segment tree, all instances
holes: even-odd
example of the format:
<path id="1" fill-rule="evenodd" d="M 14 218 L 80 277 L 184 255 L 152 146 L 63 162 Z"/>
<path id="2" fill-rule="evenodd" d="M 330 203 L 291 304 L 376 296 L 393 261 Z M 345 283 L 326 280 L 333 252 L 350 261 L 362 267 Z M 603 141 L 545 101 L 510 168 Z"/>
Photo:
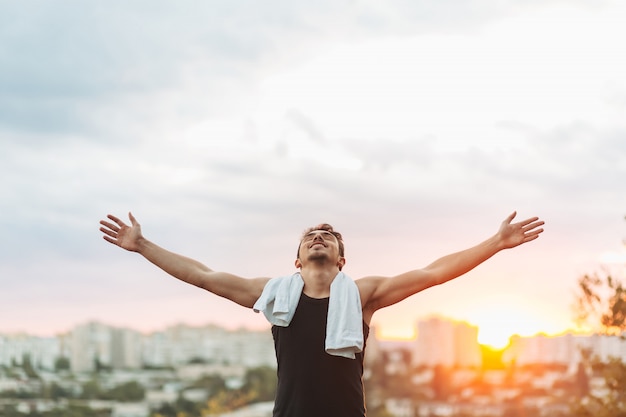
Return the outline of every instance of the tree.
<path id="1" fill-rule="evenodd" d="M 277 377 L 276 370 L 267 366 L 263 366 L 261 367 L 254 368 L 247 370 L 245 375 L 242 390 L 250 396 L 253 402 L 272 401 L 275 397 L 277 382 Z"/>
<path id="2" fill-rule="evenodd" d="M 193 383 L 189 388 L 199 388 L 206 389 L 210 397 L 220 391 L 227 389 L 226 382 L 222 376 L 216 375 L 206 375 L 202 377 Z"/>
<path id="3" fill-rule="evenodd" d="M 39 379 L 39 376 L 35 370 L 33 365 L 29 354 L 24 354 L 23 356 L 22 363 L 22 367 L 26 375 L 30 378 L 35 379 Z"/>
<path id="4" fill-rule="evenodd" d="M 130 381 L 112 388 L 103 395 L 103 398 L 117 401 L 122 402 L 135 402 L 143 400 L 145 396 L 145 389 L 136 381 Z"/>
<path id="5" fill-rule="evenodd" d="M 626 415 L 626 364 L 619 358 L 614 357 L 605 362 L 600 362 L 597 358 L 593 358 L 588 351 L 582 351 L 583 362 L 579 367 L 576 377 L 576 384 L 582 397 L 572 408 L 573 415 L 580 417 L 614 417 Z M 616 278 L 608 269 L 603 269 L 602 273 L 587 274 L 578 279 L 578 293 L 576 297 L 576 318 L 579 324 L 591 324 L 600 334 L 624 337 L 626 330 L 626 288 L 621 279 Z M 605 383 L 606 393 L 601 395 L 590 392 L 585 364 L 591 365 L 595 373 L 602 376 Z"/>
<path id="6" fill-rule="evenodd" d="M 82 391 L 80 395 L 80 399 L 96 399 L 100 398 L 102 394 L 102 390 L 99 383 L 97 379 L 94 378 L 89 381 L 85 382 L 82 386 Z"/>
<path id="7" fill-rule="evenodd" d="M 579 293 L 576 300 L 576 319 L 579 324 L 588 323 L 594 325 L 594 322 L 598 321 L 600 325 L 599 333 L 610 335 L 619 335 L 626 330 L 626 289 L 621 280 L 614 277 L 605 269 L 603 278 L 597 273 L 583 275 L 578 281 Z"/>
<path id="8" fill-rule="evenodd" d="M 56 358 L 54 366 L 56 371 L 66 370 L 70 370 L 70 362 L 68 358 L 63 356 L 60 356 Z"/>
<path id="9" fill-rule="evenodd" d="M 71 398 L 72 396 L 71 392 L 70 392 L 57 383 L 53 382 L 46 385 L 44 391 L 44 398 L 49 398 L 55 400 L 55 401 L 61 398 Z"/>

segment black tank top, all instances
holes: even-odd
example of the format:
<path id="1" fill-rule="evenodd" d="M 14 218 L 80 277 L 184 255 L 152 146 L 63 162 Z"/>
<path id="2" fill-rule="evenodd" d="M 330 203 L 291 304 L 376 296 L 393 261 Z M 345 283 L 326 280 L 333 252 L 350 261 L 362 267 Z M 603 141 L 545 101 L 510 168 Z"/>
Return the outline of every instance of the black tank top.
<path id="1" fill-rule="evenodd" d="M 302 294 L 297 308 L 289 327 L 272 326 L 272 330 L 278 365 L 278 384 L 273 417 L 365 417 L 365 409 L 362 377 L 365 346 L 362 353 L 356 354 L 356 360 L 332 355 L 325 352 L 326 325 L 329 302 L 329 298 L 315 299 Z M 366 340 L 369 332 L 369 327 L 363 322 L 364 340 Z"/>

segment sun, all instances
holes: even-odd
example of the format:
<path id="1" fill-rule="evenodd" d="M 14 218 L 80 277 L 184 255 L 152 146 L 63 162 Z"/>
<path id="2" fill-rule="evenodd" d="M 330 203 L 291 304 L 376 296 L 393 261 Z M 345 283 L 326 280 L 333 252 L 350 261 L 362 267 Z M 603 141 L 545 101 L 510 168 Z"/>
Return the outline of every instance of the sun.
<path id="1" fill-rule="evenodd" d="M 544 331 L 545 321 L 541 319 L 536 312 L 530 308 L 526 309 L 513 305 L 488 305 L 467 313 L 464 319 L 478 327 L 478 342 L 495 349 L 502 349 L 508 346 L 510 337 L 513 335 L 530 336 Z"/>
<path id="2" fill-rule="evenodd" d="M 479 325 L 478 336 L 478 342 L 483 345 L 486 345 L 492 348 L 497 350 L 502 349 L 508 346 L 511 334 L 507 331 L 502 328 L 499 323 L 495 323 L 483 322 L 484 323 Z"/>

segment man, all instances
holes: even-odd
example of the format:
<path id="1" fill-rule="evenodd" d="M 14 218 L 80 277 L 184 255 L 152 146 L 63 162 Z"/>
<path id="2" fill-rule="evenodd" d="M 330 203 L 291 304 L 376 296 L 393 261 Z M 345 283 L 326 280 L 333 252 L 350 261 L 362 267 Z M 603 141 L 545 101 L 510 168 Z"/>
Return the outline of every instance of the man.
<path id="1" fill-rule="evenodd" d="M 111 214 L 107 216 L 110 221 L 102 220 L 100 229 L 105 240 L 126 250 L 136 252 L 175 278 L 204 289 L 246 307 L 263 310 L 271 323 L 278 363 L 278 387 L 274 410 L 274 417 L 364 417 L 365 411 L 362 378 L 364 349 L 371 319 L 377 310 L 394 304 L 429 287 L 447 282 L 466 273 L 502 250 L 515 247 L 538 238 L 544 222 L 535 217 L 514 224 L 515 211 L 502 222 L 496 234 L 476 246 L 442 257 L 424 268 L 409 271 L 393 277 L 371 276 L 352 281 L 341 272 L 345 262 L 342 237 L 327 223 L 308 229 L 300 241 L 295 265 L 299 272 L 291 276 L 278 279 L 262 278 L 247 279 L 229 273 L 214 271 L 197 261 L 169 251 L 144 238 L 139 224 L 133 215 L 129 212 L 130 226 Z M 357 344 L 348 343 L 349 352 L 336 354 L 329 348 L 330 338 L 356 316 L 360 325 L 358 331 Z M 345 309 L 355 300 L 358 304 L 357 311 Z M 287 315 L 284 322 L 271 314 L 283 314 L 286 310 Z M 285 295 L 288 305 L 278 307 Z"/>

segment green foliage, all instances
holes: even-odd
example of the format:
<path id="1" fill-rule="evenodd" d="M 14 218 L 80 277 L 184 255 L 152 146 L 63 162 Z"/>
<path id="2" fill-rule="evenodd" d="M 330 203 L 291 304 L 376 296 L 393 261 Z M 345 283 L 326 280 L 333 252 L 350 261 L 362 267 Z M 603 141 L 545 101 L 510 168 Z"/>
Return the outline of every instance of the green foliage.
<path id="1" fill-rule="evenodd" d="M 173 404 L 165 403 L 151 417 L 200 417 L 202 412 L 202 408 L 201 404 L 190 401 L 181 396 L 180 395 Z"/>
<path id="2" fill-rule="evenodd" d="M 56 409 L 42 414 L 41 417 L 110 417 L 110 412 L 106 410 L 95 410 L 83 405 L 70 404 L 67 408 L 60 409 Z"/>
<path id="3" fill-rule="evenodd" d="M 91 399 L 112 400 L 122 402 L 132 402 L 144 400 L 145 390 L 137 381 L 132 381 L 116 386 L 109 390 L 103 390 L 97 378 L 95 378 L 82 385 L 82 392 L 80 396 L 81 399 Z"/>
<path id="4" fill-rule="evenodd" d="M 225 390 L 219 392 L 208 401 L 202 411 L 203 416 L 208 416 L 219 415 L 244 406 L 253 402 L 254 400 L 254 393 L 241 390 Z"/>
<path id="5" fill-rule="evenodd" d="M 145 396 L 145 389 L 137 381 L 131 381 L 117 386 L 104 393 L 102 396 L 103 399 L 112 400 L 122 402 L 135 402 L 143 400 Z"/>
<path id="6" fill-rule="evenodd" d="M 252 399 L 251 402 L 255 402 L 270 401 L 274 400 L 277 386 L 277 374 L 275 369 L 266 366 L 247 370 L 244 380 L 244 384 L 242 390 L 246 395 Z"/>
<path id="7" fill-rule="evenodd" d="M 109 372 L 113 371 L 111 366 L 106 364 L 99 359 L 99 357 L 95 357 L 94 360 L 94 368 L 96 373 Z"/>
<path id="8" fill-rule="evenodd" d="M 193 383 L 189 388 L 199 388 L 206 389 L 210 396 L 220 391 L 227 389 L 225 380 L 221 376 L 217 375 L 206 375 L 201 378 Z"/>
<path id="9" fill-rule="evenodd" d="M 38 393 L 27 391 L 6 390 L 1 392 L 0 393 L 0 398 L 23 399 L 32 399 L 37 398 L 39 397 L 39 393 Z"/>
<path id="10" fill-rule="evenodd" d="M 210 394 L 206 404 L 200 404 L 187 400 L 181 396 L 172 404 L 163 404 L 151 417 L 202 417 L 223 414 L 255 402 L 272 401 L 275 397 L 277 381 L 276 369 L 269 367 L 260 367 L 247 370 L 242 387 L 238 389 L 229 389 L 223 378 L 218 375 L 205 376 L 198 380 L 188 387 L 205 389 Z"/>
<path id="11" fill-rule="evenodd" d="M 72 396 L 71 392 L 70 392 L 58 384 L 54 382 L 46 385 L 44 389 L 44 393 L 43 397 L 50 399 L 57 400 L 61 398 L 71 398 Z"/>
<path id="12" fill-rule="evenodd" d="M 61 356 L 56 359 L 54 364 L 55 370 L 56 371 L 70 370 L 70 362 L 68 358 L 67 357 L 63 357 Z"/>
<path id="13" fill-rule="evenodd" d="M 31 360 L 30 355 L 26 354 L 23 357 L 22 364 L 22 368 L 29 379 L 30 378 L 35 379 L 39 379 L 39 376 L 35 370 Z"/>
<path id="14" fill-rule="evenodd" d="M 99 383 L 98 379 L 93 379 L 83 384 L 81 393 L 80 398 L 83 399 L 99 399 L 102 394 L 102 390 Z"/>
<path id="15" fill-rule="evenodd" d="M 0 407 L 0 412 L 3 417 L 24 417 L 24 414 L 18 411 L 16 407 L 12 405 L 5 405 L 4 407 Z"/>

